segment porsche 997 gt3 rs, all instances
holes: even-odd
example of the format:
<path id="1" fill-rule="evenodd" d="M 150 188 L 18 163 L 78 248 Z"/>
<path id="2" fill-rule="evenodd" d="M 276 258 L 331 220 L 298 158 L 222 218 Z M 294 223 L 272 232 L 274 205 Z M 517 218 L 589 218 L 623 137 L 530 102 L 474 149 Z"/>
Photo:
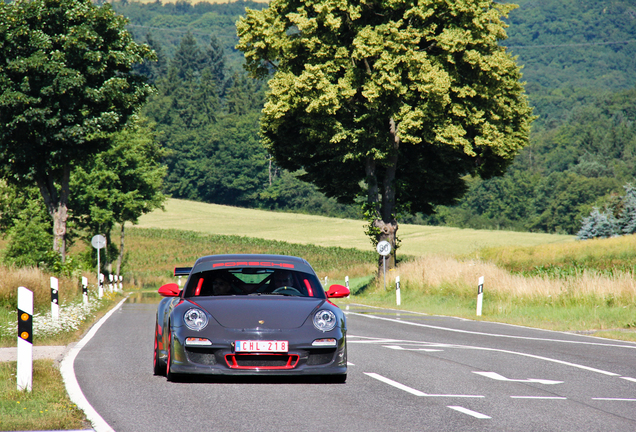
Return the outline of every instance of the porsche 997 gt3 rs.
<path id="1" fill-rule="evenodd" d="M 328 299 L 349 296 L 349 290 L 341 285 L 332 285 L 326 293 L 308 261 L 296 257 L 273 255 L 213 255 L 199 258 L 192 268 L 175 268 L 175 274 L 189 275 L 182 291 L 176 282 L 162 286 L 158 291 L 164 298 L 160 301 L 157 312 L 154 347 L 154 373 L 175 380 L 181 374 L 238 375 L 324 375 L 332 382 L 345 382 L 347 370 L 346 320 L 342 311 Z"/>

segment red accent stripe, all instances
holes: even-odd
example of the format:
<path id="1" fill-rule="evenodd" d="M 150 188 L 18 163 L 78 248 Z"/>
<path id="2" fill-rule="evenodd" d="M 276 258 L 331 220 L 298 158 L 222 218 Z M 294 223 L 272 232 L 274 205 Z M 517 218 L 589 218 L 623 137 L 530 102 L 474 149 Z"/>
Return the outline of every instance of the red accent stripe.
<path id="1" fill-rule="evenodd" d="M 308 292 L 308 295 L 311 297 L 313 297 L 313 291 L 309 282 L 307 279 L 305 279 L 303 280 Z"/>
<path id="2" fill-rule="evenodd" d="M 248 369 L 255 370 L 253 369 L 276 370 L 293 369 L 297 364 L 299 360 L 299 355 L 295 354 L 280 354 L 268 353 L 266 354 L 226 354 L 225 357 L 227 365 L 232 369 Z M 256 357 L 260 355 L 277 356 L 288 356 L 287 363 L 285 366 L 241 366 L 237 364 L 236 357 L 239 356 L 249 356 Z"/>
<path id="3" fill-rule="evenodd" d="M 199 296 L 200 294 L 201 289 L 204 279 L 202 278 L 200 278 L 194 293 L 195 296 Z"/>

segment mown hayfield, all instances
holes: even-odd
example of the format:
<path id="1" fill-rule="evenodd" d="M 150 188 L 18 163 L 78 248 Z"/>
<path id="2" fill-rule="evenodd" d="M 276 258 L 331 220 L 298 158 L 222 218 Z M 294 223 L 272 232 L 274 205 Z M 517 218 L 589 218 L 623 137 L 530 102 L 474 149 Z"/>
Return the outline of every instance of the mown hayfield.
<path id="1" fill-rule="evenodd" d="M 311 244 L 321 246 L 351 248 L 368 251 L 374 250 L 369 239 L 364 233 L 364 221 L 240 208 L 184 200 L 170 199 L 165 206 L 165 210 L 157 210 L 140 218 L 138 227 L 197 231 L 206 234 L 233 235 L 302 244 Z M 398 236 L 401 240 L 400 255 L 420 256 L 428 254 L 468 254 L 487 247 L 497 247 L 508 246 L 529 247 L 545 244 L 573 243 L 576 237 L 563 235 L 465 229 L 403 224 L 398 229 Z"/>

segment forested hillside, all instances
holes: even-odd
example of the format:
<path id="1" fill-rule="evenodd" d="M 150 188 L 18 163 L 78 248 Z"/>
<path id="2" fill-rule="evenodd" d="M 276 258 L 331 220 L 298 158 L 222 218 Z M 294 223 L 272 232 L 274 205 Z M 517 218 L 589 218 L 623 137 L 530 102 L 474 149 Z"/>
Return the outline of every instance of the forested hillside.
<path id="1" fill-rule="evenodd" d="M 575 233 L 594 206 L 601 207 L 615 194 L 623 194 L 623 184 L 634 181 L 636 157 L 636 7 L 631 1 L 518 0 L 520 7 L 509 14 L 508 40 L 502 42 L 515 54 L 522 65 L 530 101 L 538 118 L 534 124 L 530 143 L 503 177 L 487 180 L 469 179 L 469 193 L 454 207 L 438 207 L 435 216 L 403 215 L 401 220 L 477 228 L 498 228 L 567 233 Z M 157 94 L 147 107 L 146 114 L 157 123 L 163 145 L 168 151 L 167 192 L 173 196 L 217 203 L 355 217 L 359 210 L 341 206 L 319 194 L 314 187 L 300 182 L 292 175 L 273 166 L 258 137 L 258 119 L 266 85 L 247 78 L 241 68 L 242 56 L 233 48 L 237 41 L 234 23 L 247 7 L 258 9 L 266 5 L 249 2 L 190 5 L 186 3 L 166 4 L 122 1 L 112 3 L 115 9 L 130 19 L 129 28 L 138 40 L 150 43 L 158 51 L 159 62 L 141 66 L 157 88 Z"/>

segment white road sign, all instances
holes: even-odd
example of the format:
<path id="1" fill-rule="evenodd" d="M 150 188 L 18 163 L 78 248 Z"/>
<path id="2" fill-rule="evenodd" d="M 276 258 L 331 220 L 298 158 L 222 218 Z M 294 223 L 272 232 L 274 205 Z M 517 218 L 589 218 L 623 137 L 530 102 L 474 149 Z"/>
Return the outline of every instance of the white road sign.
<path id="1" fill-rule="evenodd" d="M 377 247 L 377 251 L 380 255 L 385 256 L 389 255 L 391 251 L 391 244 L 387 241 L 382 241 L 378 243 Z"/>

